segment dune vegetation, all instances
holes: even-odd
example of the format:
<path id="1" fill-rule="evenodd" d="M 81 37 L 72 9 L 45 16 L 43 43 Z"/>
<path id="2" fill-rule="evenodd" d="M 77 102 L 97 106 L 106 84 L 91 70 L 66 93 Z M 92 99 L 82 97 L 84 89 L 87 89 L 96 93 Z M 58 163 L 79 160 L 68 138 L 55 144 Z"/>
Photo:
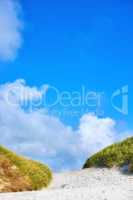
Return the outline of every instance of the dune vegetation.
<path id="1" fill-rule="evenodd" d="M 0 192 L 14 192 L 23 191 L 38 190 L 44 187 L 47 187 L 49 184 L 52 178 L 52 174 L 49 168 L 45 165 L 35 161 L 27 159 L 23 157 L 19 156 L 11 151 L 7 149 L 2 146 L 0 146 Z"/>
<path id="2" fill-rule="evenodd" d="M 83 168 L 98 167 L 105 167 L 109 168 L 116 167 L 120 167 L 127 166 L 129 172 L 133 172 L 133 137 L 131 137 L 121 142 L 117 143 L 114 144 L 108 147 L 97 153 L 88 159 L 84 165 Z"/>

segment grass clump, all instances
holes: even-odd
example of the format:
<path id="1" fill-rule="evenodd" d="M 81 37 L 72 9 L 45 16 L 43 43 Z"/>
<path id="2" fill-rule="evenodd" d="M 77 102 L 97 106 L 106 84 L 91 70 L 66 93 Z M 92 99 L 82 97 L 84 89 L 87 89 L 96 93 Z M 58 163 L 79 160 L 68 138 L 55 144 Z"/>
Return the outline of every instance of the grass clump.
<path id="1" fill-rule="evenodd" d="M 2 165 L 0 165 L 0 181 L 4 179 L 6 176 L 6 179 L 7 177 L 9 184 L 11 180 L 9 175 L 8 177 L 8 172 L 13 178 L 14 174 L 18 173 L 19 175 L 14 177 L 14 182 L 17 181 L 16 188 L 16 191 L 35 190 L 37 190 L 48 186 L 52 178 L 52 174 L 50 170 L 47 166 L 35 161 L 24 158 L 10 151 L 2 146 L 0 146 L 0 163 L 2 163 Z M 5 173 L 2 174 L 1 171 L 3 172 L 3 169 L 6 168 L 1 166 L 7 165 Z M 19 180 L 19 183 L 17 177 L 21 177 L 21 181 Z M 18 188 L 17 189 L 17 184 L 20 184 L 20 187 Z M 21 186 L 20 182 L 24 182 L 23 183 L 23 186 Z M 11 175 L 10 173 L 11 171 Z"/>
<path id="2" fill-rule="evenodd" d="M 112 145 L 108 147 L 97 153 L 88 159 L 83 167 L 83 168 L 98 167 L 105 167 L 109 168 L 116 167 L 121 167 L 125 165 L 127 165 L 130 172 L 133 172 L 133 137 L 132 137 L 123 141 Z"/>

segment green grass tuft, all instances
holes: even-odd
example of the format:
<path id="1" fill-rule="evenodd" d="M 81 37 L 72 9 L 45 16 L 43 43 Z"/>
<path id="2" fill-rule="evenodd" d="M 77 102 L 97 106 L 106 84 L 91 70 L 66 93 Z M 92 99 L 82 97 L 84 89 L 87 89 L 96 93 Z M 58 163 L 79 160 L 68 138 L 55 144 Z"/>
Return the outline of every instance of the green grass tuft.
<path id="1" fill-rule="evenodd" d="M 88 159 L 83 167 L 83 168 L 98 167 L 105 167 L 109 168 L 116 167 L 120 167 L 126 165 L 128 165 L 129 171 L 132 172 L 133 172 L 133 137 L 132 137 L 123 141 L 112 145 L 108 147 L 97 153 Z"/>
<path id="2" fill-rule="evenodd" d="M 9 160 L 10 163 L 14 166 L 16 166 L 19 171 L 22 175 L 23 176 L 28 180 L 30 184 L 31 190 L 37 190 L 48 186 L 52 178 L 52 174 L 50 170 L 47 166 L 35 161 L 31 160 L 29 160 L 20 156 L 19 156 L 12 152 L 2 146 L 0 146 L 0 154 L 1 156 L 5 156 L 5 158 Z"/>

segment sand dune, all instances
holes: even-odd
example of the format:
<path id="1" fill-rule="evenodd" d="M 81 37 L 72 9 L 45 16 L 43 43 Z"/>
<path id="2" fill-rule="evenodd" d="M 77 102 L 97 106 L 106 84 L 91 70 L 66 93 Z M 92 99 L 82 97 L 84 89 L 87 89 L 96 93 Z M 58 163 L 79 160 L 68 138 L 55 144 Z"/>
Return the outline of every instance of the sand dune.
<path id="1" fill-rule="evenodd" d="M 0 196 L 0 200 L 15 200 L 13 199 L 20 200 L 45 200 L 43 199 L 50 200 L 104 200 L 133 200 L 133 176 L 129 175 L 123 175 L 122 173 L 115 169 L 107 170 L 109 169 L 85 169 L 87 170 L 83 170 L 75 172 L 69 172 L 65 173 L 55 174 L 52 182 L 49 188 L 38 192 L 28 192 L 12 194 L 1 194 Z"/>

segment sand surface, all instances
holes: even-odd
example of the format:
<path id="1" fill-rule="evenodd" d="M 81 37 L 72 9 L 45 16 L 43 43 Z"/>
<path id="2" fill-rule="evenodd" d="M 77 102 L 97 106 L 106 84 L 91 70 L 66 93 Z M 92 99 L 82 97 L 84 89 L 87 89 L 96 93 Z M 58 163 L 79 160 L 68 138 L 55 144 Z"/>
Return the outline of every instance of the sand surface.
<path id="1" fill-rule="evenodd" d="M 105 169 L 89 169 L 85 170 L 82 170 L 74 172 L 69 172 L 57 174 L 54 174 L 53 180 L 49 188 L 41 191 L 35 192 L 29 192 L 4 194 L 0 194 L 0 200 L 133 200 L 133 176 L 131 175 L 123 175 L 122 173 L 115 169 L 111 170 Z"/>

